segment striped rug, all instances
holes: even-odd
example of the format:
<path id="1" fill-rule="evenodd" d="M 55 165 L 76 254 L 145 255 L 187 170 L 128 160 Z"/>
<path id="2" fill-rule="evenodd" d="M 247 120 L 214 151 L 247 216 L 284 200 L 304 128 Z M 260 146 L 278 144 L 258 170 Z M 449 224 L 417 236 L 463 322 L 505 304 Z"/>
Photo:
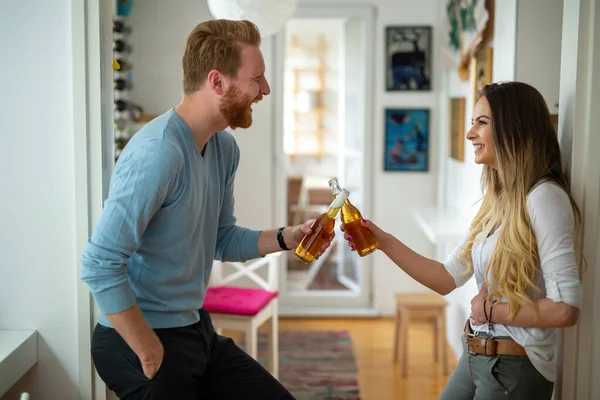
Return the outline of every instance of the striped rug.
<path id="1" fill-rule="evenodd" d="M 350 337 L 347 331 L 319 331 L 307 330 L 305 331 L 279 331 L 279 351 L 280 367 L 279 378 L 283 385 L 299 400 L 359 400 L 359 391 L 356 366 Z M 266 333 L 260 332 L 259 337 L 259 347 L 258 352 L 259 360 L 266 368 Z"/>

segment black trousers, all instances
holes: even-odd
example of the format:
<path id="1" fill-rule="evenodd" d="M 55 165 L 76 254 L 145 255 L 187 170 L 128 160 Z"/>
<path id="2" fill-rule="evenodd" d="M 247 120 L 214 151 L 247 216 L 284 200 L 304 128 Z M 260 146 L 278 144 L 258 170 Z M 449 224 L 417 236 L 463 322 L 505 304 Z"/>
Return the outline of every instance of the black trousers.
<path id="1" fill-rule="evenodd" d="M 152 379 L 148 379 L 143 372 L 140 360 L 118 333 L 113 329 L 98 325 L 94 329 L 91 353 L 98 374 L 111 390 L 115 392 L 120 399 L 129 400 L 148 399 L 157 400 L 168 399 L 172 400 L 203 399 L 295 399 L 292 395 L 264 368 L 236 345 L 233 340 L 215 333 L 209 314 L 204 310 L 200 310 L 200 321 L 194 325 L 177 328 L 157 329 L 155 330 L 164 347 L 164 356 L 163 361 L 157 373 Z"/>

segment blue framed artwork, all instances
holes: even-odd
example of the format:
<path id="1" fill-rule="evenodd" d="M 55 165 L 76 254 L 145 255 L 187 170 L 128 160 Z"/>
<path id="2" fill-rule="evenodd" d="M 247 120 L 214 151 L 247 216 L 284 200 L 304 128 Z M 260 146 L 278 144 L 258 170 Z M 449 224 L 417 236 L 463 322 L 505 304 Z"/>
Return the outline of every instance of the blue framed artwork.
<path id="1" fill-rule="evenodd" d="M 384 171 L 428 171 L 429 157 L 429 134 L 430 126 L 429 109 L 419 109 L 398 108 L 396 109 L 385 109 L 385 138 Z"/>
<path id="2" fill-rule="evenodd" d="M 432 52 L 431 45 L 432 30 L 430 26 L 390 26 L 386 28 L 386 91 L 431 91 Z"/>

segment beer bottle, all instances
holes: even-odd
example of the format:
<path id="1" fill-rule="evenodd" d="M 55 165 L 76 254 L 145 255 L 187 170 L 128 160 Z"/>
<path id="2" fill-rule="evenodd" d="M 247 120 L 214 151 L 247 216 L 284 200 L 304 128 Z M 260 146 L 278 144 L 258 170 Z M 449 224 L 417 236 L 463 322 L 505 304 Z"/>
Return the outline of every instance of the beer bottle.
<path id="1" fill-rule="evenodd" d="M 377 249 L 377 243 L 369 230 L 362 225 L 362 215 L 356 207 L 349 202 L 349 192 L 347 189 L 343 189 L 338 183 L 337 178 L 333 178 L 329 182 L 330 187 L 336 199 L 341 193 L 345 193 L 346 199 L 342 207 L 341 214 L 341 219 L 344 229 L 351 238 L 355 249 L 359 256 L 363 257 L 371 253 Z"/>
<path id="2" fill-rule="evenodd" d="M 294 254 L 297 256 L 303 261 L 309 265 L 319 253 L 323 245 L 328 241 L 330 236 L 334 233 L 335 225 L 335 220 L 342 206 L 346 200 L 347 196 L 345 193 L 340 193 L 331 203 L 325 213 L 320 215 L 311 226 L 312 232 L 304 237 L 296 249 Z"/>

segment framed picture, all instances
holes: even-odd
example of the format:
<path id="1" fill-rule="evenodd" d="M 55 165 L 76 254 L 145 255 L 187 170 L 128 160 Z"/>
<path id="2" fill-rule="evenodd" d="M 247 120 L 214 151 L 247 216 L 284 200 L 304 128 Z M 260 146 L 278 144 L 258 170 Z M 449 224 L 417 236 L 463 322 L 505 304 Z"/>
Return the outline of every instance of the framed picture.
<path id="1" fill-rule="evenodd" d="M 460 162 L 464 162 L 465 122 L 465 97 L 457 97 L 455 98 L 450 98 L 449 128 L 450 138 L 450 157 Z"/>
<path id="2" fill-rule="evenodd" d="M 428 109 L 386 109 L 385 112 L 384 171 L 428 171 L 429 151 L 429 139 L 430 121 Z"/>
<path id="3" fill-rule="evenodd" d="M 472 106 L 474 107 L 478 99 L 478 92 L 486 85 L 492 83 L 492 73 L 493 51 L 491 47 L 478 50 L 473 57 L 471 63 L 471 73 L 472 95 Z"/>
<path id="4" fill-rule="evenodd" d="M 386 59 L 386 91 L 426 91 L 431 90 L 432 53 L 431 44 L 431 26 L 390 26 L 386 28 L 386 47 L 385 51 Z"/>

